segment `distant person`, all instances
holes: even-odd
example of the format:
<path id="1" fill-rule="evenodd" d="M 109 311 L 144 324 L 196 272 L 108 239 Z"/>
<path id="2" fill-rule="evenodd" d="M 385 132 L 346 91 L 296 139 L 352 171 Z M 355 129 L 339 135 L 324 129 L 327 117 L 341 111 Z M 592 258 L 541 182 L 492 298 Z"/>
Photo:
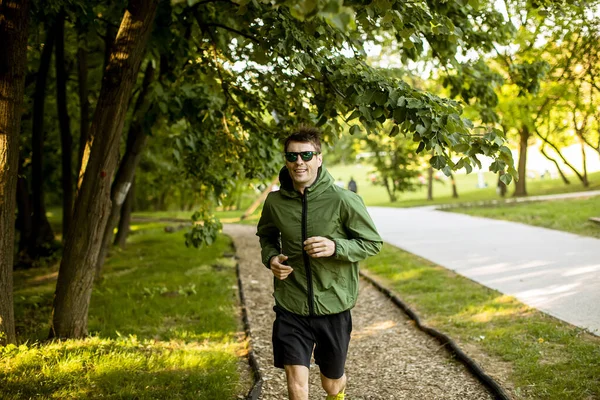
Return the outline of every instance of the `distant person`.
<path id="1" fill-rule="evenodd" d="M 302 127 L 287 138 L 284 145 L 285 165 L 280 172 L 281 190 L 268 194 L 257 229 L 264 264 L 274 275 L 275 318 L 272 339 L 275 366 L 285 369 L 290 400 L 309 400 L 309 370 L 312 354 L 321 372 L 321 382 L 329 400 L 344 400 L 346 383 L 345 365 L 352 326 L 350 309 L 354 307 L 359 291 L 359 267 L 358 262 L 378 253 L 382 246 L 382 240 L 361 198 L 357 195 L 335 185 L 334 179 L 322 164 L 320 133 L 316 128 Z"/>
<path id="2" fill-rule="evenodd" d="M 353 191 L 351 192 L 357 193 L 357 184 L 354 180 L 352 176 L 348 184 L 348 190 Z"/>

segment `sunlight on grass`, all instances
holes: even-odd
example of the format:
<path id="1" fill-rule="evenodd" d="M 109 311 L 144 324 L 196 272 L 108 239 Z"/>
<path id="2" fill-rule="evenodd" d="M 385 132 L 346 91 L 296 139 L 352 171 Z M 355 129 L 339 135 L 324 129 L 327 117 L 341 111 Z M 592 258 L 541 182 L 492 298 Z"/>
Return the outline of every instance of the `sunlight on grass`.
<path id="1" fill-rule="evenodd" d="M 129 393 L 139 398 L 168 398 L 179 391 L 186 394 L 190 389 L 201 398 L 217 398 L 221 395 L 234 395 L 236 388 L 237 351 L 241 344 L 233 342 L 198 342 L 139 340 L 134 335 L 126 338 L 106 339 L 95 337 L 83 340 L 72 340 L 27 346 L 8 346 L 1 348 L 0 375 L 4 383 L 3 393 L 15 393 L 14 399 L 30 396 L 49 396 L 53 398 L 76 397 L 81 393 L 93 392 L 95 397 L 111 396 L 123 394 L 123 384 Z M 221 378 L 231 378 L 217 391 L 201 388 L 200 382 Z"/>
<path id="2" fill-rule="evenodd" d="M 386 244 L 380 254 L 365 261 L 363 267 L 394 291 L 417 312 L 424 324 L 444 332 L 461 344 L 501 363 L 510 365 L 511 374 L 509 378 L 515 397 L 519 399 L 586 400 L 600 397 L 600 338 L 591 335 L 582 330 L 540 312 L 521 303 L 514 298 L 485 287 L 425 260 Z"/>
<path id="3" fill-rule="evenodd" d="M 220 235 L 213 246 L 201 249 L 186 248 L 181 234 L 164 233 L 164 224 L 140 224 L 138 232 L 129 238 L 126 250 L 114 249 L 104 268 L 103 279 L 95 283 L 90 308 L 88 326 L 92 335 L 88 339 L 44 342 L 49 330 L 48 322 L 58 266 L 15 272 L 15 307 L 19 338 L 26 342 L 21 345 L 0 347 L 0 377 L 3 399 L 42 398 L 126 398 L 149 399 L 172 398 L 219 399 L 235 398 L 238 394 L 247 392 L 250 383 L 247 373 L 241 374 L 248 364 L 244 359 L 247 349 L 239 316 L 235 263 L 230 239 Z"/>

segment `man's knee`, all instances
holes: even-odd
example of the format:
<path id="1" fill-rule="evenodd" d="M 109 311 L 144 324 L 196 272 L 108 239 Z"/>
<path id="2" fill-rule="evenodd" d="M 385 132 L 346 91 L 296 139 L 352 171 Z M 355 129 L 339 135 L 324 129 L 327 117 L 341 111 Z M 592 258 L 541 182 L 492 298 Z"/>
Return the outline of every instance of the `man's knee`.
<path id="1" fill-rule="evenodd" d="M 345 388 L 347 379 L 345 374 L 341 377 L 337 379 L 332 379 L 328 378 L 321 373 L 321 380 L 322 386 L 328 395 L 336 395 L 340 392 Z"/>
<path id="2" fill-rule="evenodd" d="M 301 399 L 308 398 L 309 384 L 309 371 L 307 367 L 299 365 L 286 365 L 284 366 L 286 374 L 288 390 L 289 396 L 290 394 L 290 399 Z"/>

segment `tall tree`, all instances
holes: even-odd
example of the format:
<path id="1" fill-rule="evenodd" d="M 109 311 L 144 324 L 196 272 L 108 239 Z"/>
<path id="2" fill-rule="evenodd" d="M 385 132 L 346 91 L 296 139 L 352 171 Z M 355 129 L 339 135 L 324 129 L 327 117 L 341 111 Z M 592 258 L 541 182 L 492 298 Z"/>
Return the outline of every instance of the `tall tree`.
<path id="1" fill-rule="evenodd" d="M 18 142 L 19 136 L 26 70 L 28 22 L 29 4 L 27 0 L 0 0 L 0 41 L 4 49 L 0 52 L 0 345 L 16 342 L 13 301 L 13 280 L 12 276 L 14 249 L 16 188 L 17 182 L 19 146 Z"/>
<path id="2" fill-rule="evenodd" d="M 76 200 L 73 217 L 78 223 L 72 227 L 66 240 L 56 288 L 50 336 L 64 338 L 82 337 L 87 335 L 87 318 L 97 260 L 108 215 L 110 211 L 110 197 L 111 179 L 116 169 L 118 146 L 131 94 L 144 53 L 159 0 L 131 0 L 125 12 L 104 74 L 102 87 L 90 129 L 90 134 L 93 139 L 89 160 L 84 168 L 85 172 L 82 184 Z"/>
<path id="3" fill-rule="evenodd" d="M 47 80 L 51 64 L 51 60 L 56 34 L 56 25 L 50 16 L 45 24 L 46 33 L 36 79 L 35 90 L 33 101 L 32 132 L 31 138 L 32 158 L 32 204 L 33 218 L 32 223 L 33 229 L 30 246 L 28 252 L 32 258 L 37 258 L 48 254 L 47 250 L 54 241 L 54 234 L 47 218 L 44 193 L 44 161 L 44 152 L 45 126 L 44 126 Z"/>
<path id="4" fill-rule="evenodd" d="M 96 277 L 99 277 L 110 245 L 113 241 L 113 233 L 121 215 L 121 208 L 128 194 L 133 182 L 135 171 L 140 160 L 141 154 L 145 146 L 148 139 L 149 132 L 147 131 L 152 123 L 144 120 L 149 108 L 148 92 L 155 73 L 152 61 L 147 64 L 140 92 L 136 101 L 133 111 L 132 121 L 129 128 L 125 153 L 121 159 L 111 189 L 111 206 L 110 213 L 105 227 L 101 246 L 96 267 Z"/>
<path id="5" fill-rule="evenodd" d="M 63 8 L 56 17 L 56 36 L 55 59 L 57 98 L 57 112 L 60 126 L 62 170 L 61 178 L 62 184 L 62 229 L 63 239 L 65 238 L 69 229 L 71 222 L 73 199 L 73 190 L 72 143 L 73 142 L 70 126 L 70 120 L 67 107 L 67 75 L 65 67 L 65 12 Z"/>

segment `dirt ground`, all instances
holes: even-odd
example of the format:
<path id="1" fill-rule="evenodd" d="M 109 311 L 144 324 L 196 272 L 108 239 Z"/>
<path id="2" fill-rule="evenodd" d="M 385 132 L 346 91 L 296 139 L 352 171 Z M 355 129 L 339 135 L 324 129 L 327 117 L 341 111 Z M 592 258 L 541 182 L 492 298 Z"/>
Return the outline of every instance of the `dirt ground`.
<path id="1" fill-rule="evenodd" d="M 346 399 L 442 399 L 447 400 L 494 399 L 491 395 L 466 369 L 463 365 L 453 360 L 437 341 L 418 330 L 410 320 L 385 296 L 365 281 L 361 281 L 358 303 L 352 311 L 353 329 L 346 369 L 348 380 Z M 273 311 L 274 300 L 272 296 L 273 274 L 260 262 L 260 248 L 255 227 L 239 225 L 225 225 L 223 232 L 233 238 L 240 268 L 241 279 L 247 307 L 251 336 L 251 345 L 258 362 L 264 380 L 261 399 L 287 399 L 287 392 L 284 371 L 272 366 L 271 331 L 275 315 Z M 312 365 L 310 375 L 310 399 L 323 399 L 326 395 L 320 385 L 318 366 Z"/>

